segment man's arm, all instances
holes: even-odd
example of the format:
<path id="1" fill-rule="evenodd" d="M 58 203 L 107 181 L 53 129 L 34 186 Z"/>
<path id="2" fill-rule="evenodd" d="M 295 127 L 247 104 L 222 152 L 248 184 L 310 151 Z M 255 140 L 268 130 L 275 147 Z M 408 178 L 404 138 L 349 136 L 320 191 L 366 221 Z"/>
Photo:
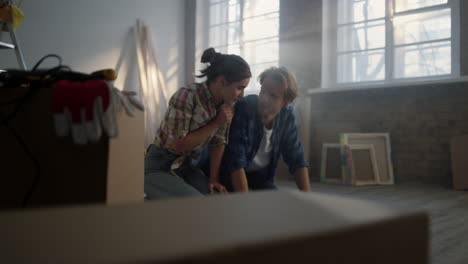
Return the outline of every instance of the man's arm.
<path id="1" fill-rule="evenodd" d="M 233 187 L 235 192 L 248 192 L 248 184 L 247 179 L 244 168 L 240 168 L 231 172 L 231 178 Z"/>
<path id="2" fill-rule="evenodd" d="M 252 110 L 246 97 L 236 103 L 235 109 L 235 114 L 232 120 L 229 137 L 229 143 L 226 148 L 225 159 L 222 160 L 225 162 L 227 176 L 228 176 L 234 190 L 234 192 L 248 192 L 248 188 L 247 179 L 244 168 L 247 168 L 247 147 L 249 134 L 248 133 L 248 127 L 250 120 L 249 112 L 250 114 Z"/>
<path id="3" fill-rule="evenodd" d="M 219 171 L 222 158 L 225 148 L 225 144 L 210 147 L 209 152 L 210 150 L 210 183 L 209 185 L 210 193 L 213 193 L 215 188 L 218 189 L 219 192 L 223 194 L 227 194 L 228 193 L 225 187 L 219 183 Z"/>
<path id="4" fill-rule="evenodd" d="M 309 166 L 308 162 L 304 158 L 304 154 L 303 147 L 299 139 L 299 138 L 294 115 L 291 108 L 287 108 L 284 113 L 286 117 L 283 124 L 285 131 L 283 131 L 283 136 L 281 146 L 282 155 L 283 159 L 289 167 L 289 172 L 294 175 L 298 188 L 303 191 L 310 191 L 310 185 L 307 168 Z"/>
<path id="5" fill-rule="evenodd" d="M 306 192 L 310 192 L 310 184 L 308 172 L 307 167 L 303 167 L 295 170 L 294 175 L 297 187 L 302 191 Z"/>

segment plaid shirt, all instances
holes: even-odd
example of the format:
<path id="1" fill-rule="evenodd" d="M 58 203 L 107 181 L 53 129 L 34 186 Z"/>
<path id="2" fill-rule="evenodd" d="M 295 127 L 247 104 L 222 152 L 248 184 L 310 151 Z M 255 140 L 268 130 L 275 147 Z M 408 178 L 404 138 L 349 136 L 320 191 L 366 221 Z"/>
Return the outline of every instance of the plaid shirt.
<path id="1" fill-rule="evenodd" d="M 160 148 L 169 150 L 171 152 L 176 153 L 172 148 L 172 143 L 174 139 L 183 138 L 193 131 L 204 126 L 210 121 L 216 117 L 217 112 L 212 95 L 205 83 L 199 84 L 195 83 L 181 88 L 171 97 L 165 117 L 158 130 L 155 139 L 154 144 Z M 179 167 L 184 161 L 186 157 L 190 156 L 195 159 L 201 151 L 208 145 L 215 146 L 223 144 L 227 144 L 227 137 L 230 123 L 226 123 L 202 142 L 189 151 L 184 153 L 172 163 L 171 169 L 173 170 Z"/>

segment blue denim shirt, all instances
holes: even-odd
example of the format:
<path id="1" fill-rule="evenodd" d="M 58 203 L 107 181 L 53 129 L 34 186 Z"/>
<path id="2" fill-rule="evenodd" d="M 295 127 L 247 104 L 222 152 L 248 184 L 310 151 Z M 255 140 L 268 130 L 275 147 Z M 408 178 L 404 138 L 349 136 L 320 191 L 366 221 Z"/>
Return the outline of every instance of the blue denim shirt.
<path id="1" fill-rule="evenodd" d="M 258 95 L 250 95 L 243 98 L 236 103 L 235 112 L 230 129 L 229 142 L 224 153 L 222 165 L 221 182 L 230 185 L 230 173 L 240 168 L 247 168 L 253 160 L 259 148 L 264 132 L 264 126 L 257 111 L 258 99 Z M 271 161 L 269 165 L 256 173 L 257 177 L 261 177 L 263 181 L 274 183 L 274 178 L 278 163 L 281 154 L 284 160 L 289 167 L 289 171 L 292 175 L 296 169 L 309 166 L 308 162 L 304 160 L 304 154 L 302 145 L 298 138 L 298 133 L 295 121 L 295 117 L 291 106 L 286 106 L 275 116 L 273 131 L 271 137 L 272 152 L 271 157 Z"/>

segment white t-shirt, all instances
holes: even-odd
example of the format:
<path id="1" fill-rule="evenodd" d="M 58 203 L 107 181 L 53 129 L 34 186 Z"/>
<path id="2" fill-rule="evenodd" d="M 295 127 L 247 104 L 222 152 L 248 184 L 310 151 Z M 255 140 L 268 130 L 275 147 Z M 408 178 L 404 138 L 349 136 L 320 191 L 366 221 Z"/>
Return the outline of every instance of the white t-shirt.
<path id="1" fill-rule="evenodd" d="M 253 160 L 249 166 L 246 170 L 248 172 L 257 171 L 268 166 L 271 160 L 271 153 L 272 149 L 271 142 L 271 134 L 272 136 L 273 129 L 268 130 L 264 126 L 264 134 L 261 141 L 260 146 Z"/>

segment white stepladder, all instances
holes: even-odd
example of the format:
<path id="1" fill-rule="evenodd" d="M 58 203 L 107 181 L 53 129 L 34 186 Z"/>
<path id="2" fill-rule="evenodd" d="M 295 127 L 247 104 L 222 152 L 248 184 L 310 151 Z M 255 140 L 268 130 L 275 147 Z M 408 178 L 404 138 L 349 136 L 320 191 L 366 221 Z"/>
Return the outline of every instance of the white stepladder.
<path id="1" fill-rule="evenodd" d="M 22 52 L 20 47 L 19 42 L 15 34 L 13 27 L 10 23 L 4 21 L 0 21 L 0 49 L 10 49 L 14 50 L 17 58 L 18 63 L 21 69 L 26 70 L 28 70 L 27 69 Z M 4 26 L 5 25 L 9 32 L 11 41 L 13 43 L 8 43 L 1 41 L 3 32 L 2 30 Z M 0 0 L 0 4 L 6 4 L 8 0 Z"/>

